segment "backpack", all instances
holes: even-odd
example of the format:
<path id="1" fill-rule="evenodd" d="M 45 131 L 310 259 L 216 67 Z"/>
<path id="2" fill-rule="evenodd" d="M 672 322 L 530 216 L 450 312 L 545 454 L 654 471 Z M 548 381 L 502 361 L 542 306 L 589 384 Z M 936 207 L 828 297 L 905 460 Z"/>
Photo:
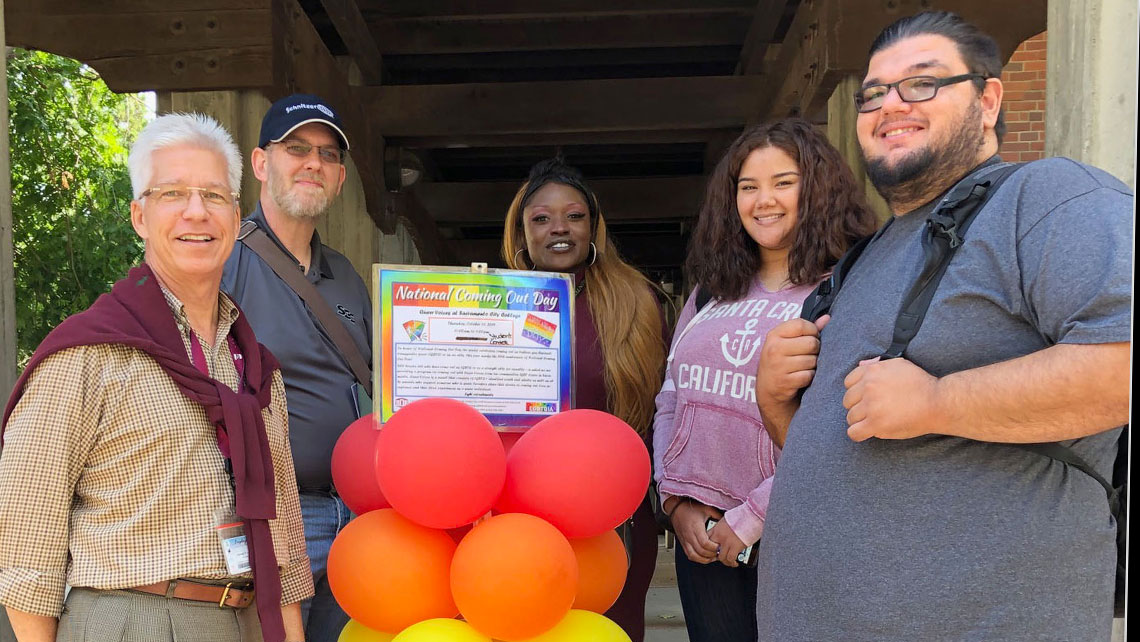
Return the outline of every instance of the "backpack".
<path id="1" fill-rule="evenodd" d="M 928 216 L 923 236 L 924 264 L 923 270 L 902 301 L 895 325 L 891 344 L 881 357 L 885 359 L 901 357 L 921 326 L 936 289 L 951 259 L 963 242 L 963 237 L 977 214 L 1005 180 L 1020 164 L 998 163 L 984 165 L 957 183 L 942 199 Z M 1127 537 L 1127 492 L 1129 427 L 1125 426 L 1118 439 L 1118 449 L 1111 482 L 1100 475 L 1071 449 L 1058 443 L 1008 444 L 1070 465 L 1093 478 L 1105 488 L 1110 510 L 1116 522 L 1117 563 L 1115 580 L 1114 615 L 1122 618 L 1124 610 L 1126 541 Z M 893 219 L 874 234 L 856 243 L 839 259 L 830 277 L 822 282 L 806 299 L 800 317 L 813 322 L 829 312 L 846 276 L 865 248 L 890 225 Z"/>
<path id="2" fill-rule="evenodd" d="M 712 300 L 713 296 L 711 292 L 704 288 L 701 288 L 698 284 L 695 300 L 695 310 L 700 311 Z"/>

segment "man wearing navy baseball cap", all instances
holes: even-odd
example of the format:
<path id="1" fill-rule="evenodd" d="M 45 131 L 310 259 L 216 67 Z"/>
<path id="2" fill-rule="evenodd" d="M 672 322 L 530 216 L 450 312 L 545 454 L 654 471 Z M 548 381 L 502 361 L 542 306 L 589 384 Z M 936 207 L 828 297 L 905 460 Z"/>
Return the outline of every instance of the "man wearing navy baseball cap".
<path id="1" fill-rule="evenodd" d="M 353 369 L 348 352 L 356 352 L 357 363 L 371 364 L 371 305 L 367 288 L 347 258 L 321 243 L 315 227 L 339 193 L 346 177 L 345 160 L 350 146 L 337 111 L 316 95 L 293 94 L 274 102 L 263 118 L 258 145 L 251 153 L 252 171 L 261 183 L 258 205 L 242 225 L 237 244 L 225 267 L 222 285 L 246 315 L 258 339 L 281 361 L 286 389 L 293 462 L 295 466 L 308 553 L 311 561 L 316 593 L 303 607 L 307 641 L 335 642 L 348 618 L 332 597 L 325 573 L 331 542 L 352 516 L 332 485 L 331 452 L 342 431 L 362 413 L 371 412 L 358 401 L 369 388 L 370 370 Z M 336 323 L 348 333 L 338 341 L 328 327 Z M 303 273 L 300 285 L 286 281 Z M 314 310 L 324 306 L 324 317 Z"/>

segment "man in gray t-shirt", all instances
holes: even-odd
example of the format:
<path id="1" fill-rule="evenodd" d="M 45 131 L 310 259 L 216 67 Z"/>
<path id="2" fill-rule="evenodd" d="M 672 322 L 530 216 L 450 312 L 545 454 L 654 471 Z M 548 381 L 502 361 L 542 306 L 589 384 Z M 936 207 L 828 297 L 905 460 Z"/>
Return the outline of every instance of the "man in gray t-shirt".
<path id="1" fill-rule="evenodd" d="M 335 642 L 349 618 L 334 600 L 326 575 L 327 558 L 333 540 L 353 515 L 332 486 L 331 452 L 342 431 L 358 417 L 357 382 L 348 363 L 308 305 L 264 260 L 240 240 L 226 263 L 221 286 L 244 311 L 257 337 L 281 362 L 286 391 L 290 437 L 308 553 L 314 577 L 315 596 L 301 605 L 306 639 L 312 642 Z M 345 160 L 349 146 L 336 112 L 317 96 L 296 94 L 277 100 L 263 117 L 258 146 L 251 153 L 251 166 L 261 185 L 258 204 L 249 218 L 309 281 L 335 314 L 364 360 L 370 364 L 372 309 L 366 286 L 347 258 L 321 243 L 315 226 L 339 194 L 346 176 Z"/>
<path id="2" fill-rule="evenodd" d="M 862 89 L 857 96 L 859 139 L 870 176 L 895 213 L 887 228 L 869 245 L 846 279 L 828 317 L 815 324 L 796 319 L 772 330 L 762 351 L 757 384 L 757 401 L 772 437 L 783 446 L 760 550 L 757 615 L 761 640 L 1108 640 L 1111 631 L 1116 528 L 1102 487 L 1089 476 L 1060 462 L 1008 445 L 1017 442 L 1063 442 L 1110 479 L 1120 426 L 1128 420 L 1132 195 L 1124 184 L 1097 169 L 1064 159 L 1047 159 L 1018 168 L 980 211 L 938 288 L 924 323 L 902 359 L 877 360 L 891 342 L 899 305 L 924 264 L 920 239 L 927 215 L 939 197 L 974 168 L 996 160 L 1001 131 L 1001 60 L 991 39 L 953 14 L 929 12 L 895 22 L 875 41 Z"/>

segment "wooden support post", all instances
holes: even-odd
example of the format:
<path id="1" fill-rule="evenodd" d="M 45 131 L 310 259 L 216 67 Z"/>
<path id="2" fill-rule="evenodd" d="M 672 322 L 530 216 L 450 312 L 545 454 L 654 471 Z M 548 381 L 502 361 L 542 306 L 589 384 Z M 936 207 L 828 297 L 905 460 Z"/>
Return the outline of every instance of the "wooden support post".
<path id="1" fill-rule="evenodd" d="M 868 179 L 859 144 L 856 129 L 857 113 L 854 106 L 853 95 L 862 82 L 859 77 L 852 75 L 841 80 L 828 101 L 827 118 L 827 135 L 830 142 L 838 149 L 853 172 L 857 183 L 864 186 L 868 201 L 880 221 L 885 221 L 891 216 L 889 207 Z"/>
<path id="2" fill-rule="evenodd" d="M 0 394 L 5 402 L 15 382 L 16 375 L 17 343 L 14 284 L 14 256 L 12 230 L 13 223 L 11 194 L 8 125 L 8 102 L 4 13 L 4 1 L 0 0 L 0 133 L 0 187 Z M 0 627 L 7 626 L 5 621 Z"/>

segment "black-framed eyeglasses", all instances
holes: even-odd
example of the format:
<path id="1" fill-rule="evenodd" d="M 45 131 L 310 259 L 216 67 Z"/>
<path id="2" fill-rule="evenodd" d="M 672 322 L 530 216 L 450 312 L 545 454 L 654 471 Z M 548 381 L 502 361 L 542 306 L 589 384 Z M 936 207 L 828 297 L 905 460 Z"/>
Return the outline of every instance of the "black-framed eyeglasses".
<path id="1" fill-rule="evenodd" d="M 892 83 L 871 85 L 863 87 L 856 91 L 854 96 L 856 109 L 861 113 L 873 112 L 881 108 L 892 88 L 896 89 L 901 100 L 908 103 L 923 102 L 933 99 L 937 94 L 939 89 L 945 86 L 962 82 L 968 80 L 979 80 L 984 81 L 988 79 L 988 75 L 976 73 L 969 73 L 943 78 L 928 76 L 915 76 L 902 79 Z"/>
<path id="2" fill-rule="evenodd" d="M 322 162 L 333 164 L 342 164 L 346 153 L 338 146 L 316 146 L 297 140 L 284 140 L 286 141 L 271 142 L 270 145 L 276 144 L 282 146 L 289 155 L 299 158 L 306 158 L 314 148 L 318 151 L 318 156 Z"/>

